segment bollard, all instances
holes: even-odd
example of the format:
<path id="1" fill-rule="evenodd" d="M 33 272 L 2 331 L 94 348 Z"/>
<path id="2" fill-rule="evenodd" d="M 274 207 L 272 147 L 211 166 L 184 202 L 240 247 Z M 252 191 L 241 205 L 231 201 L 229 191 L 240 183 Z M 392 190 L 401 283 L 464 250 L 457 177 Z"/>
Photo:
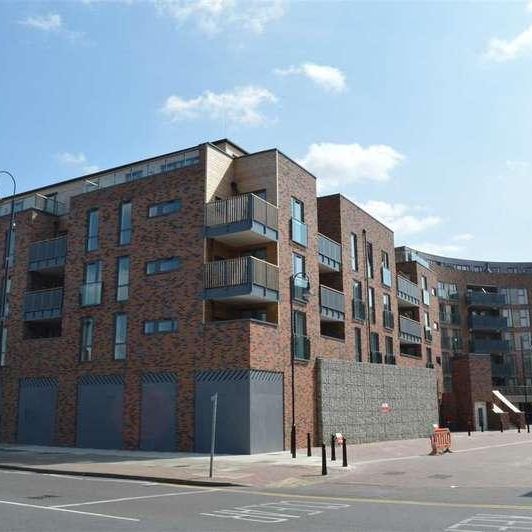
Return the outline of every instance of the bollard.
<path id="1" fill-rule="evenodd" d="M 530 433 L 530 426 L 527 420 L 527 433 Z"/>
<path id="2" fill-rule="evenodd" d="M 471 431 L 472 423 L 470 419 L 468 422 L 468 436 L 471 436 Z"/>
<path id="3" fill-rule="evenodd" d="M 501 417 L 500 422 L 500 432 L 503 433 L 504 431 L 503 426 L 503 422 Z"/>
<path id="4" fill-rule="evenodd" d="M 311 443 L 311 437 L 310 433 L 307 433 L 307 455 L 308 457 L 312 456 Z"/>
<path id="5" fill-rule="evenodd" d="M 518 425 L 518 427 L 517 427 L 519 435 L 521 432 L 521 425 L 519 420 Z"/>
<path id="6" fill-rule="evenodd" d="M 343 467 L 347 467 L 348 466 L 347 457 L 347 448 L 346 439 L 344 436 L 342 446 L 342 456 L 343 460 L 342 465 Z"/>
<path id="7" fill-rule="evenodd" d="M 322 443 L 322 475 L 327 475 L 327 471 L 326 454 L 326 447 L 325 443 Z"/>
<path id="8" fill-rule="evenodd" d="M 484 424 L 482 423 L 480 424 L 481 432 L 484 432 Z"/>
<path id="9" fill-rule="evenodd" d="M 333 433 L 331 436 L 331 461 L 336 461 L 335 446 L 335 437 Z"/>

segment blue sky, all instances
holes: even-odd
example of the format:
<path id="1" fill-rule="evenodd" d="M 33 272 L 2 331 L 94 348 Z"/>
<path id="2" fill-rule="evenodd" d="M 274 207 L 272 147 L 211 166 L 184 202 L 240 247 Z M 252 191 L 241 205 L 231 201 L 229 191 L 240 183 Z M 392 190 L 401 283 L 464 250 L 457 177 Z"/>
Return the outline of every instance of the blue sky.
<path id="1" fill-rule="evenodd" d="M 67 2 L 9 2 L 0 4 L 0 166 L 14 173 L 22 190 L 226 136 L 250 151 L 277 147 L 316 173 L 322 193 L 343 192 L 396 230 L 396 241 L 441 254 L 477 259 L 532 261 L 529 233 L 532 216 L 532 7 L 531 1 L 470 2 L 446 1 L 391 2 L 254 0 L 71 1 Z M 9 194 L 8 183 L 0 186 L 0 194 Z"/>

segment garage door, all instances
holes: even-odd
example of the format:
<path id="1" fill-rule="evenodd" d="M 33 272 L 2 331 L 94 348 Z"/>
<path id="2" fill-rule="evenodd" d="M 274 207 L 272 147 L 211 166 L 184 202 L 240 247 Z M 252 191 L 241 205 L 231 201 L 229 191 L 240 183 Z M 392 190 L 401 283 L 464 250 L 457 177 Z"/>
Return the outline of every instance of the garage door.
<path id="1" fill-rule="evenodd" d="M 19 399 L 17 440 L 19 443 L 40 445 L 52 445 L 54 441 L 55 423 L 58 383 L 56 378 L 22 378 L 19 383 Z"/>
<path id="2" fill-rule="evenodd" d="M 142 403 L 140 448 L 144 450 L 163 451 L 173 451 L 177 449 L 177 378 L 175 374 L 167 373 L 150 373 L 142 376 Z"/>
<path id="3" fill-rule="evenodd" d="M 123 377 L 118 375 L 98 376 L 87 376 L 80 378 L 78 385 L 77 432 L 77 446 L 88 448 L 119 449 L 123 447 L 123 406 L 124 384 Z"/>

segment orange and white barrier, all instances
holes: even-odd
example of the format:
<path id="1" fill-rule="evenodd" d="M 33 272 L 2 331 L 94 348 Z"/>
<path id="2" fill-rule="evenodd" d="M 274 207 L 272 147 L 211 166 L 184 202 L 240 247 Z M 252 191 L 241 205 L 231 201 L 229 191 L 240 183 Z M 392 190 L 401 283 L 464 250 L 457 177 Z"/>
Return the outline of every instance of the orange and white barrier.
<path id="1" fill-rule="evenodd" d="M 433 455 L 442 454 L 447 452 L 451 452 L 451 434 L 449 428 L 435 428 L 431 437 L 431 442 L 432 452 L 429 454 Z"/>

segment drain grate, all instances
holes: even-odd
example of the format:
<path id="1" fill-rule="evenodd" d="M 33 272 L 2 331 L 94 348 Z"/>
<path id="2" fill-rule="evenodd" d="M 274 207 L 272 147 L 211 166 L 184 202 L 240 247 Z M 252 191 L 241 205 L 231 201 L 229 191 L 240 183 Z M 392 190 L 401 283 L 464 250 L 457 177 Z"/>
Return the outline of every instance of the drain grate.
<path id="1" fill-rule="evenodd" d="M 26 499 L 37 500 L 42 500 L 47 499 L 60 497 L 58 495 L 50 494 L 42 494 L 44 495 L 26 497 L 28 498 Z"/>

